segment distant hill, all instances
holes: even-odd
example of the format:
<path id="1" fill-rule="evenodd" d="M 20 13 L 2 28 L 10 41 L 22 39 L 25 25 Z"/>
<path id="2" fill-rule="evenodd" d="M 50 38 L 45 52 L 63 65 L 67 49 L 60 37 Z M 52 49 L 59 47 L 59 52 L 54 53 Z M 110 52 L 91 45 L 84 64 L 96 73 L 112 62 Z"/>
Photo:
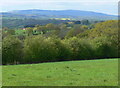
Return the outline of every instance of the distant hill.
<path id="1" fill-rule="evenodd" d="M 66 18 L 77 19 L 81 20 L 84 19 L 99 20 L 108 20 L 117 19 L 117 16 L 113 15 L 110 15 L 102 13 L 95 12 L 89 11 L 73 10 L 40 10 L 35 9 L 31 10 L 18 10 L 12 11 L 1 13 L 4 19 L 5 18 L 37 18 L 44 19 L 59 18 Z"/>
<path id="2" fill-rule="evenodd" d="M 80 21 L 86 19 L 90 21 L 101 21 L 117 19 L 118 17 L 114 15 L 110 15 L 102 13 L 93 12 L 89 11 L 71 10 L 38 10 L 34 9 L 32 10 L 17 10 L 13 11 L 5 12 L 0 13 L 1 16 L 2 14 L 2 27 L 15 28 L 22 28 L 26 25 L 37 25 L 35 24 L 44 25 L 50 23 L 58 24 L 67 22 L 75 20 Z"/>

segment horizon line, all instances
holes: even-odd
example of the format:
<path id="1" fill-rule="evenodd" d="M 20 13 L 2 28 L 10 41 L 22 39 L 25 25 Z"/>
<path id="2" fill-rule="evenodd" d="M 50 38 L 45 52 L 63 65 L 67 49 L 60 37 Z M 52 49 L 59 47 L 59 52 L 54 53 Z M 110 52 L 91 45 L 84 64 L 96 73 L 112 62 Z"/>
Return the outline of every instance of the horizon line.
<path id="1" fill-rule="evenodd" d="M 86 10 L 73 9 L 17 9 L 19 10 L 14 10 L 4 11 L 0 11 L 1 13 L 8 12 L 16 11 L 27 10 L 42 10 L 55 11 L 61 11 L 70 10 L 83 11 L 92 12 L 99 13 L 103 14 L 110 15 L 118 16 L 118 12 L 117 14 L 112 14 L 101 12 L 94 11 Z"/>

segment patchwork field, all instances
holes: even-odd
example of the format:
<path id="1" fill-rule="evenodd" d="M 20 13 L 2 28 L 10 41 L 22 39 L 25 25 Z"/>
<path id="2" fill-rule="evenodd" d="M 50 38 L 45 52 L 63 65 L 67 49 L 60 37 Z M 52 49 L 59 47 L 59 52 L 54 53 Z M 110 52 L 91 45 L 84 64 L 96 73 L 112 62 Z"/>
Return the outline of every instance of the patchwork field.
<path id="1" fill-rule="evenodd" d="M 73 61 L 57 62 L 49 63 L 33 64 L 19 65 L 15 65 L 3 66 L 3 86 L 117 86 L 118 82 L 118 59 L 104 59 L 102 60 L 95 60 Z"/>

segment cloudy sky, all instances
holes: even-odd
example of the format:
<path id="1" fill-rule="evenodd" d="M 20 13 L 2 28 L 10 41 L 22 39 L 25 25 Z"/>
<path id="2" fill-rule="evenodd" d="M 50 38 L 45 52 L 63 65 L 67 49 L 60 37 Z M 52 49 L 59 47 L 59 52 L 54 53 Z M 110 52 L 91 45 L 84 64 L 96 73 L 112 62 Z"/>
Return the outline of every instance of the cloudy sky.
<path id="1" fill-rule="evenodd" d="M 1 5 L 0 9 L 1 13 L 3 11 L 5 12 L 6 11 L 19 10 L 34 9 L 51 10 L 82 10 L 89 11 L 100 12 L 104 13 L 109 14 L 117 15 L 118 11 L 118 1 L 120 0 L 0 0 L 0 7 Z"/>

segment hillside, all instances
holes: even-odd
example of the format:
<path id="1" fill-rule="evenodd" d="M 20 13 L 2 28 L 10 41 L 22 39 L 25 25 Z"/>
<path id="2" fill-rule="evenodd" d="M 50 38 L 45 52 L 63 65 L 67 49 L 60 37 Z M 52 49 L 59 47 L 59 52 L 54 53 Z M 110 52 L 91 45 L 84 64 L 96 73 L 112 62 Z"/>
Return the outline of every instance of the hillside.
<path id="1" fill-rule="evenodd" d="M 29 25 L 37 25 L 37 24 L 41 25 L 45 25 L 49 23 L 58 24 L 67 22 L 72 21 L 76 21 L 89 20 L 90 22 L 101 21 L 109 20 L 113 20 L 117 19 L 117 16 L 113 15 L 109 15 L 107 14 L 94 12 L 88 11 L 72 10 L 38 10 L 35 9 L 31 10 L 18 10 L 6 12 L 0 13 L 1 16 L 2 14 L 2 27 L 7 27 L 12 29 L 17 28 L 24 28 L 24 26 Z"/>
<path id="2" fill-rule="evenodd" d="M 97 19 L 102 20 L 106 20 L 117 19 L 117 16 L 105 14 L 103 13 L 94 12 L 90 11 L 73 10 L 40 10 L 34 9 L 32 10 L 18 10 L 12 11 L 1 13 L 3 16 L 3 17 L 7 17 L 22 18 L 40 18 L 44 19 L 55 18 L 66 18 L 77 19 L 81 19 L 79 20 L 84 19 L 89 19 L 94 20 L 92 19 L 99 20 Z"/>
<path id="3" fill-rule="evenodd" d="M 97 60 L 79 61 L 75 61 L 61 62 L 51 63 L 33 64 L 19 65 L 15 65 L 3 66 L 3 86 L 117 86 L 118 84 L 118 60 L 116 59 L 105 59 L 103 60 Z"/>

